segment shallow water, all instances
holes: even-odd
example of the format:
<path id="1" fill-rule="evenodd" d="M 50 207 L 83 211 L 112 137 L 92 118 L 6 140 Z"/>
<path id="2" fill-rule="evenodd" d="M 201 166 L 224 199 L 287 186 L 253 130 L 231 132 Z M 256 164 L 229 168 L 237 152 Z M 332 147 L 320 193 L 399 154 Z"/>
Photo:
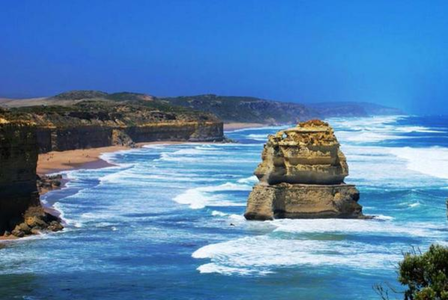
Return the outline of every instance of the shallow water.
<path id="1" fill-rule="evenodd" d="M 387 282 L 396 284 L 396 263 L 402 258 L 401 253 L 415 246 L 425 250 L 432 242 L 445 244 L 448 238 L 445 201 L 448 194 L 448 118 L 398 117 L 384 117 L 329 120 L 334 127 L 349 162 L 351 176 L 346 181 L 359 186 L 364 213 L 379 216 L 376 220 L 277 220 L 270 222 L 246 222 L 243 217 L 247 196 L 256 180 L 252 173 L 259 162 L 261 150 L 267 134 L 276 132 L 280 127 L 239 130 L 226 135 L 240 144 L 205 144 L 159 145 L 104 155 L 106 159 L 118 165 L 112 168 L 66 172 L 71 181 L 66 189 L 46 194 L 43 199 L 62 211 L 68 227 L 64 232 L 7 243 L 5 248 L 0 248 L 0 298 L 51 299 L 76 299 L 106 298 L 111 299 L 244 299 L 248 298 L 299 299 L 379 299 L 371 287 L 376 283 Z"/>

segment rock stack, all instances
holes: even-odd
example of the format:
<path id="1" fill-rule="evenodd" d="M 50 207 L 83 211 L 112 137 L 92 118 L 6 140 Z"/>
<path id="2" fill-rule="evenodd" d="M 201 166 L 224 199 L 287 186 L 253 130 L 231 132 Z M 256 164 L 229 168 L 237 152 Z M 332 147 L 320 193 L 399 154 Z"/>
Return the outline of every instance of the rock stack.
<path id="1" fill-rule="evenodd" d="M 354 185 L 348 185 L 343 182 L 348 173 L 348 167 L 345 156 L 341 151 L 333 130 L 328 124 L 319 120 L 313 120 L 296 125 L 297 127 L 281 131 L 274 135 L 270 135 L 262 153 L 262 162 L 254 172 L 260 182 L 253 189 L 248 199 L 245 217 L 249 220 L 271 220 L 275 218 L 363 218 L 362 207 L 357 203 L 359 199 L 359 192 Z"/>

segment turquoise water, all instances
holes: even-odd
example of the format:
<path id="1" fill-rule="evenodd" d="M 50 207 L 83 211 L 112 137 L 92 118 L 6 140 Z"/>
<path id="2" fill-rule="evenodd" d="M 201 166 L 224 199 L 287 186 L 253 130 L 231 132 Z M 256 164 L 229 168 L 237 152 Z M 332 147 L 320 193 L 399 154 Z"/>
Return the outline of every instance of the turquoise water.
<path id="1" fill-rule="evenodd" d="M 433 242 L 448 244 L 445 201 L 448 196 L 448 118 L 398 117 L 369 118 L 329 120 L 334 127 L 348 159 L 351 174 L 346 181 L 357 185 L 361 192 L 361 201 L 365 213 L 378 216 L 375 220 L 279 220 L 264 222 L 246 222 L 243 217 L 247 196 L 256 180 L 252 173 L 259 162 L 261 150 L 267 134 L 277 132 L 281 127 L 240 130 L 226 134 L 229 138 L 240 140 L 239 144 L 202 144 L 158 145 L 104 155 L 105 159 L 118 165 L 110 168 L 67 172 L 66 176 L 71 179 L 66 189 L 49 193 L 42 199 L 60 209 L 67 224 L 66 231 L 0 245 L 0 299 L 93 299 L 97 298 L 116 299 L 314 299 L 379 299 L 371 287 L 377 283 L 388 282 L 396 286 L 396 264 L 402 257 L 401 253 L 415 246 L 425 249 Z"/>

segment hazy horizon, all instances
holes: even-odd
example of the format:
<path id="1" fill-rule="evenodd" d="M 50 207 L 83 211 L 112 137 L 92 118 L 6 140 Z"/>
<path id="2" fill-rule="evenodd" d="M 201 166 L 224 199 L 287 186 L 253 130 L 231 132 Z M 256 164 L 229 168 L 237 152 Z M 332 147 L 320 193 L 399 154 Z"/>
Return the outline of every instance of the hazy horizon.
<path id="1" fill-rule="evenodd" d="M 414 114 L 448 114 L 447 98 L 448 28 L 448 4 L 444 1 L 374 1 L 317 1 L 313 2 L 283 1 L 134 1 L 130 3 L 119 1 L 24 1 L 3 3 L 0 13 L 0 39 L 0 97 L 24 98 L 54 95 L 63 91 L 84 89 L 101 90 L 108 92 L 125 91 L 146 93 L 157 96 L 170 96 L 208 94 L 255 97 L 296 103 L 342 102 L 370 102 L 399 108 Z"/>

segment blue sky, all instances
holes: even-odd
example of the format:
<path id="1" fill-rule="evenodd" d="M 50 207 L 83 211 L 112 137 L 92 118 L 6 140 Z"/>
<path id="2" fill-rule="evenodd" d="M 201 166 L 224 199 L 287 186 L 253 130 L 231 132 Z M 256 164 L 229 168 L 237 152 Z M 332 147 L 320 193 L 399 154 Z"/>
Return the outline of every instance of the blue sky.
<path id="1" fill-rule="evenodd" d="M 0 96 L 13 97 L 44 96 L 75 89 L 92 89 L 108 91 L 137 91 L 162 96 L 189 95 L 208 93 L 227 95 L 243 95 L 294 102 L 367 101 L 400 107 L 411 113 L 448 114 L 448 1 L 402 1 L 398 0 L 314 1 L 187 0 L 133 1 L 93 0 L 61 1 L 16 1 L 0 0 Z"/>

